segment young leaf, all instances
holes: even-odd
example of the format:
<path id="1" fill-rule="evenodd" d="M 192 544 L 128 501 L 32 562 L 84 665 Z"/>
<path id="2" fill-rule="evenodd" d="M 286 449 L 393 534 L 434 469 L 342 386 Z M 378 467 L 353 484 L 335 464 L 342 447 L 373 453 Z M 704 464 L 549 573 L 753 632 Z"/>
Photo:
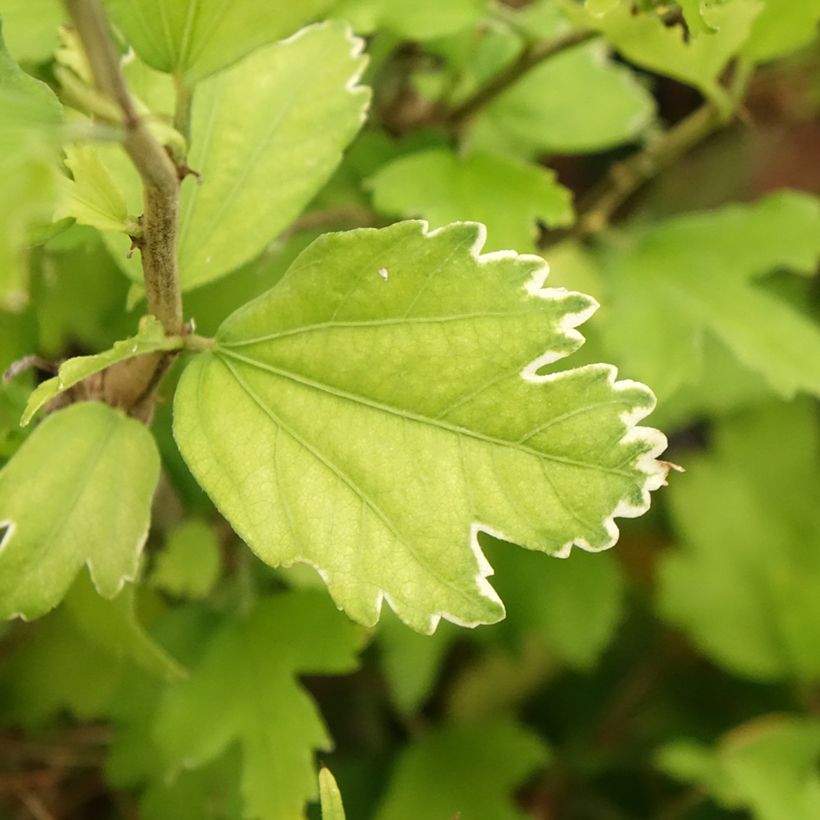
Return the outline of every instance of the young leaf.
<path id="1" fill-rule="evenodd" d="M 714 212 L 688 215 L 636 231 L 628 247 L 611 255 L 609 277 L 613 294 L 603 331 L 607 345 L 640 377 L 652 384 L 662 401 L 698 375 L 701 339 L 707 330 L 724 344 L 746 367 L 761 374 L 775 391 L 787 398 L 802 390 L 820 395 L 820 331 L 815 323 L 787 304 L 753 283 L 774 268 L 784 267 L 805 274 L 814 272 L 820 252 L 820 205 L 816 197 L 794 192 L 781 192 L 751 205 L 733 205 Z"/>
<path id="2" fill-rule="evenodd" d="M 240 743 L 243 757 L 242 789 L 246 817 L 301 817 L 305 802 L 318 796 L 312 757 L 315 749 L 329 750 L 331 743 L 315 705 L 297 682 L 297 675 L 343 674 L 356 668 L 356 650 L 363 634 L 335 610 L 321 593 L 304 591 L 277 595 L 259 606 L 246 621 L 225 624 L 215 635 L 189 680 L 172 687 L 161 706 L 155 734 L 166 759 L 178 767 L 197 768 L 217 757 L 233 743 Z"/>
<path id="3" fill-rule="evenodd" d="M 817 770 L 820 759 L 820 721 L 785 715 L 772 715 L 763 717 L 736 728 L 722 738 L 714 749 L 685 741 L 668 744 L 658 755 L 659 766 L 671 776 L 702 787 L 721 805 L 730 810 L 747 809 L 756 820 L 813 820 L 820 815 L 820 775 Z"/>
<path id="4" fill-rule="evenodd" d="M 46 85 L 24 73 L 9 55 L 2 37 L 2 21 L 0 21 L 0 180 L 0 213 L 4 214 L 0 228 L 0 308 L 20 310 L 26 300 L 24 247 L 27 243 L 27 231 L 33 224 L 49 221 L 57 188 L 57 135 L 62 116 L 62 109 L 55 96 Z"/>
<path id="5" fill-rule="evenodd" d="M 194 599 L 206 597 L 218 579 L 220 568 L 220 552 L 218 543 L 212 527 L 199 519 L 191 519 L 184 522 L 171 533 L 163 551 L 159 553 L 150 580 L 151 585 L 172 595 Z"/>
<path id="6" fill-rule="evenodd" d="M 406 221 L 381 230 L 365 229 L 321 237 L 299 256 L 275 288 L 229 317 L 220 328 L 215 349 L 196 358 L 184 373 L 175 398 L 175 437 L 194 475 L 244 540 L 273 566 L 301 561 L 318 568 L 337 604 L 362 624 L 376 623 L 383 598 L 411 627 L 431 633 L 441 616 L 462 624 L 492 623 L 503 617 L 503 605 L 485 578 L 492 572 L 477 543 L 478 530 L 490 530 L 531 549 L 565 556 L 573 544 L 595 551 L 612 546 L 618 535 L 612 516 L 641 514 L 649 504 L 649 491 L 663 484 L 664 471 L 654 458 L 666 444 L 660 432 L 633 426 L 653 408 L 653 394 L 635 382 L 615 382 L 615 368 L 602 364 L 541 377 L 538 369 L 569 354 L 583 342 L 575 328 L 595 310 L 589 296 L 541 287 L 547 273 L 543 259 L 509 253 L 480 256 L 484 226 L 461 222 L 429 234 L 424 223 Z"/>
<path id="7" fill-rule="evenodd" d="M 722 109 L 729 105 L 725 91 L 717 81 L 729 61 L 740 49 L 748 37 L 754 20 L 762 8 L 756 0 L 733 0 L 710 9 L 709 22 L 716 29 L 710 35 L 692 38 L 687 41 L 682 26 L 666 26 L 655 11 L 634 15 L 628 5 L 622 5 L 600 19 L 600 26 L 609 41 L 628 59 L 638 65 L 696 87 Z"/>
<path id="8" fill-rule="evenodd" d="M 66 165 L 73 174 L 73 179 L 63 179 L 64 195 L 54 215 L 55 220 L 71 217 L 81 224 L 88 225 L 102 231 L 119 231 L 125 233 L 137 226 L 128 224 L 128 211 L 124 195 L 106 166 L 102 162 L 94 146 L 66 146 Z"/>
<path id="9" fill-rule="evenodd" d="M 687 460 L 687 473 L 676 482 L 670 496 L 673 519 L 682 542 L 681 549 L 668 554 L 662 562 L 659 607 L 664 616 L 686 631 L 701 652 L 737 674 L 765 680 L 792 679 L 811 682 L 820 679 L 820 526 L 820 473 L 815 462 L 820 438 L 813 405 L 802 403 L 787 406 L 771 404 L 717 426 L 713 454 Z"/>
<path id="10" fill-rule="evenodd" d="M 132 357 L 154 352 L 176 350 L 182 348 L 183 340 L 179 337 L 167 337 L 160 322 L 152 314 L 141 318 L 137 335 L 130 338 L 116 342 L 111 349 L 102 353 L 72 358 L 61 364 L 57 375 L 43 382 L 31 393 L 21 420 L 22 425 L 26 426 L 39 409 L 60 393 L 69 389 L 85 378 L 102 371 L 114 364 Z"/>
<path id="11" fill-rule="evenodd" d="M 451 818 L 462 817 L 466 820 L 522 820 L 526 816 L 516 809 L 512 796 L 514 790 L 523 780 L 549 761 L 549 753 L 539 738 L 511 722 L 499 721 L 467 726 L 447 726 L 425 735 L 413 743 L 402 753 L 387 790 L 387 794 L 377 816 L 377 820 L 418 820 L 422 818 Z"/>
<path id="12" fill-rule="evenodd" d="M 422 216 L 436 228 L 461 218 L 481 222 L 488 227 L 489 250 L 513 248 L 535 250 L 539 223 L 555 228 L 571 225 L 573 214 L 570 192 L 556 181 L 554 173 L 544 167 L 479 152 L 462 157 L 447 149 L 434 149 L 404 156 L 381 168 L 370 181 L 375 207 L 383 213 L 408 217 Z"/>
<path id="13" fill-rule="evenodd" d="M 58 605 L 84 563 L 88 566 L 97 591 L 110 599 L 120 591 L 125 581 L 134 579 L 149 525 L 151 500 L 159 477 L 159 457 L 152 437 L 143 425 L 102 404 L 86 402 L 73 405 L 48 417 L 26 441 L 0 473 L 0 617 L 36 618 Z"/>
<path id="14" fill-rule="evenodd" d="M 319 773 L 319 782 L 320 798 L 322 814 L 322 820 L 345 820 L 345 814 L 341 795 L 335 779 L 329 769 L 322 767 Z"/>
<path id="15" fill-rule="evenodd" d="M 261 5 L 255 0 L 232 0 L 228 3 L 203 2 L 199 0 L 106 0 L 111 15 L 141 58 L 153 68 L 179 75 L 188 86 L 208 75 L 225 68 L 256 48 L 289 35 L 324 12 L 333 4 L 333 0 L 301 0 L 297 3 L 280 0 L 271 0 Z"/>
<path id="16" fill-rule="evenodd" d="M 471 127 L 470 138 L 478 148 L 501 151 L 534 157 L 545 152 L 578 153 L 602 150 L 636 139 L 654 118 L 655 106 L 652 96 L 636 79 L 631 71 L 610 61 L 602 43 L 590 43 L 559 54 L 532 69 L 487 107 Z"/>

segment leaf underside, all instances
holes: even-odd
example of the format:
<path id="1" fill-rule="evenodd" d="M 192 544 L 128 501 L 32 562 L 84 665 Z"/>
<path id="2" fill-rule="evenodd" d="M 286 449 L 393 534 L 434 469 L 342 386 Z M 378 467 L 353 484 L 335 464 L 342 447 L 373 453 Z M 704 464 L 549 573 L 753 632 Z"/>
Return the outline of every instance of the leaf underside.
<path id="1" fill-rule="evenodd" d="M 654 458 L 666 444 L 660 432 L 633 426 L 652 409 L 654 398 L 647 388 L 633 382 L 617 382 L 611 365 L 595 365 L 541 377 L 537 368 L 570 354 L 583 340 L 574 328 L 594 311 L 595 301 L 579 293 L 540 288 L 547 272 L 542 259 L 508 253 L 479 256 L 485 231 L 475 223 L 457 223 L 429 234 L 423 222 L 403 222 L 381 230 L 365 229 L 321 237 L 302 253 L 275 288 L 229 317 L 220 328 L 215 349 L 196 358 L 184 372 L 175 400 L 175 436 L 194 475 L 241 536 L 263 560 L 274 566 L 305 562 L 319 570 L 338 606 L 363 624 L 375 624 L 384 598 L 404 621 L 420 631 L 432 632 L 441 616 L 467 626 L 502 619 L 504 606 L 485 578 L 492 572 L 477 543 L 479 528 L 534 550 L 564 557 L 573 544 L 595 551 L 611 546 L 617 538 L 613 515 L 635 515 L 647 509 L 649 491 L 663 483 L 663 471 Z"/>

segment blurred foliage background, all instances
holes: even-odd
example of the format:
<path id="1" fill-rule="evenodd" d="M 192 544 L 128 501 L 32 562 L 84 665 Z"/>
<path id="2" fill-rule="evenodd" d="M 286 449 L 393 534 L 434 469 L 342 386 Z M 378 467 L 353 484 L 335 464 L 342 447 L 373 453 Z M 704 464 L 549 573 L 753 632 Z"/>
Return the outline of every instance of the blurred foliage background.
<path id="1" fill-rule="evenodd" d="M 251 596 L 277 592 L 247 645 L 258 639 L 266 664 L 256 684 L 298 704 L 297 676 L 318 705 L 336 749 L 319 755 L 339 781 L 348 817 L 450 819 L 530 817 L 545 820 L 701 820 L 752 817 L 768 820 L 820 819 L 820 478 L 817 399 L 820 392 L 817 259 L 820 252 L 820 55 L 815 34 L 820 5 L 812 0 L 731 0 L 709 3 L 430 0 L 315 2 L 298 24 L 323 16 L 343 17 L 366 39 L 370 62 L 364 80 L 375 89 L 371 115 L 334 176 L 303 215 L 248 266 L 186 295 L 185 310 L 208 335 L 231 310 L 272 286 L 293 258 L 319 233 L 421 216 L 436 226 L 460 218 L 486 222 L 490 249 L 513 247 L 547 257 L 553 284 L 590 292 L 602 307 L 584 329 L 589 343 L 569 362 L 613 361 L 623 376 L 647 382 L 659 396 L 653 422 L 671 437 L 667 459 L 682 466 L 643 519 L 621 522 L 621 542 L 609 553 L 553 560 L 482 538 L 509 616 L 500 624 L 467 632 L 444 622 L 432 638 L 414 634 L 388 613 L 362 646 L 337 622 L 325 629 L 340 655 L 323 676 L 295 649 L 312 641 L 304 601 L 321 610 L 327 599 L 306 572 L 269 570 L 245 549 L 191 478 L 172 442 L 167 403 L 153 424 L 165 462 L 143 587 L 137 591 L 139 619 L 177 661 L 197 669 L 221 614 Z M 137 627 L 128 613 L 97 612 L 80 586 L 59 610 L 35 622 L 0 625 L 0 816 L 11 818 L 229 818 L 243 816 L 239 773 L 256 751 L 237 747 L 169 781 L 152 751 L 158 714 L 184 734 L 189 721 L 217 720 L 224 706 L 215 692 L 245 692 L 242 652 L 209 693 L 164 682 L 163 661 L 130 641 Z M 27 259 L 31 298 L 0 313 L 0 369 L 30 352 L 51 360 L 103 349 L 132 331 L 140 307 L 125 310 L 130 284 L 96 231 L 74 225 L 34 246 Z M 60 6 L 45 0 L 1 0 L 4 31 L 11 54 L 35 75 L 53 82 Z M 0 459 L 9 459 L 26 435 L 16 424 L 35 377 L 29 372 L 0 391 Z M 201 712 L 184 712 L 197 696 Z"/>

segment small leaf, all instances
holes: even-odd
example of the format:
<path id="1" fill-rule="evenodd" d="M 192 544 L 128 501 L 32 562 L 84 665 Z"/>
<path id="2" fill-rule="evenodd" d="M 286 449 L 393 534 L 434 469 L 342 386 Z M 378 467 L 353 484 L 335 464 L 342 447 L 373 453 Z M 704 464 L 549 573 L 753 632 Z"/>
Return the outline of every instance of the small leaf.
<path id="1" fill-rule="evenodd" d="M 566 226 L 573 222 L 571 193 L 557 182 L 553 172 L 541 166 L 481 153 L 461 157 L 446 149 L 435 149 L 403 156 L 381 168 L 370 181 L 375 207 L 383 213 L 408 217 L 423 217 L 436 228 L 459 219 L 481 222 L 487 225 L 489 244 L 487 250 L 515 248 L 535 250 L 539 223 L 552 228 Z"/>
<path id="2" fill-rule="evenodd" d="M 419 41 L 425 41 L 454 34 L 467 28 L 479 21 L 485 15 L 486 3 L 482 0 L 448 0 L 444 3 L 437 0 L 343 0 L 334 8 L 334 15 L 350 21 L 356 30 L 365 33 L 372 33 L 376 28 L 386 30 L 399 37 Z"/>
<path id="3" fill-rule="evenodd" d="M 159 476 L 159 457 L 152 437 L 143 425 L 100 403 L 79 403 L 49 416 L 32 434 L 0 472 L 0 618 L 20 616 L 29 619 L 39 617 L 60 602 L 83 565 L 87 565 L 99 594 L 110 599 L 119 593 L 125 581 L 134 579 L 149 526 L 151 501 Z"/>
<path id="4" fill-rule="evenodd" d="M 83 146 L 75 145 L 66 147 L 66 165 L 72 172 L 74 179 L 65 179 L 63 183 L 64 188 L 63 201 L 59 204 L 54 216 L 55 220 L 71 217 L 81 224 L 88 225 L 102 231 L 118 231 L 126 233 L 134 226 L 129 225 L 127 206 L 122 192 L 93 146 Z"/>
<path id="5" fill-rule="evenodd" d="M 218 579 L 220 568 L 220 555 L 219 546 L 212 527 L 197 519 L 192 519 L 184 522 L 171 533 L 164 549 L 158 554 L 155 566 L 150 578 L 150 583 L 156 588 L 175 596 L 196 599 L 206 597 Z"/>
<path id="6" fill-rule="evenodd" d="M 634 232 L 630 243 L 610 256 L 611 307 L 603 329 L 606 344 L 635 374 L 651 383 L 663 401 L 698 375 L 703 335 L 707 331 L 729 349 L 742 364 L 764 377 L 774 391 L 789 399 L 799 390 L 820 395 L 820 332 L 816 323 L 754 283 L 775 268 L 787 268 L 803 274 L 813 274 L 820 254 L 820 204 L 815 196 L 794 192 L 779 192 L 750 205 L 734 205 L 712 212 L 690 214 Z"/>
<path id="7" fill-rule="evenodd" d="M 191 84 L 234 63 L 257 47 L 290 35 L 306 23 L 318 17 L 332 5 L 333 0 L 300 0 L 296 3 L 279 0 L 271 0 L 261 5 L 255 0 L 233 0 L 229 3 L 202 2 L 198 0 L 107 0 L 107 5 L 114 19 L 141 58 L 153 68 L 182 76 L 187 84 Z"/>
<path id="8" fill-rule="evenodd" d="M 538 369 L 573 352 L 583 340 L 573 328 L 590 315 L 595 303 L 581 294 L 541 288 L 546 272 L 543 259 L 508 253 L 478 256 L 484 237 L 483 226 L 461 222 L 429 234 L 423 223 L 405 222 L 380 230 L 364 229 L 321 237 L 299 256 L 275 288 L 229 317 L 221 326 L 214 351 L 196 357 L 184 372 L 175 398 L 174 425 L 177 444 L 195 476 L 244 540 L 273 567 L 301 561 L 318 568 L 337 604 L 362 624 L 375 624 L 384 598 L 403 620 L 420 631 L 432 632 L 441 617 L 469 626 L 503 618 L 503 605 L 485 578 L 492 572 L 475 539 L 479 530 L 506 533 L 506 539 L 549 554 L 567 554 L 574 543 L 592 551 L 608 548 L 618 538 L 612 515 L 637 515 L 648 507 L 649 491 L 664 482 L 664 470 L 654 459 L 666 443 L 657 431 L 633 426 L 654 406 L 651 392 L 634 382 L 615 382 L 615 369 L 600 364 L 542 377 Z"/>
<path id="9" fill-rule="evenodd" d="M 655 105 L 651 95 L 630 70 L 611 61 L 602 43 L 590 43 L 558 54 L 529 71 L 487 107 L 470 128 L 470 136 L 477 148 L 535 157 L 545 152 L 562 153 L 583 153 L 602 150 L 635 140 L 647 127 L 654 117 Z"/>
<path id="10" fill-rule="evenodd" d="M 319 782 L 320 798 L 322 814 L 322 820 L 345 820 L 345 814 L 341 795 L 335 779 L 329 769 L 322 767 L 319 773 Z"/>
<path id="11" fill-rule="evenodd" d="M 107 368 L 116 363 L 136 356 L 159 351 L 168 351 L 180 349 L 184 343 L 181 337 L 166 336 L 160 322 L 153 315 L 147 315 L 141 320 L 137 335 L 130 338 L 116 342 L 111 349 L 102 353 L 72 358 L 60 365 L 58 375 L 41 383 L 31 394 L 21 420 L 23 426 L 27 425 L 39 409 L 60 393 L 69 389 L 84 379 Z"/>
<path id="12" fill-rule="evenodd" d="M 343 674 L 356 668 L 355 654 L 363 633 L 338 613 L 321 593 L 304 591 L 277 595 L 260 605 L 245 622 L 226 623 L 212 639 L 200 663 L 192 672 L 190 679 L 173 687 L 163 701 L 157 721 L 156 736 L 165 758 L 177 768 L 197 768 L 214 759 L 235 742 L 242 748 L 242 789 L 246 817 L 301 817 L 305 802 L 318 797 L 312 752 L 317 749 L 329 750 L 331 742 L 315 705 L 298 682 L 297 675 Z"/>
<path id="13" fill-rule="evenodd" d="M 762 10 L 753 23 L 751 34 L 743 49 L 743 55 L 755 62 L 762 62 L 784 57 L 797 50 L 810 44 L 817 36 L 817 28 L 820 17 L 820 0 L 801 0 L 797 2 L 790 0 L 765 0 Z"/>
<path id="14" fill-rule="evenodd" d="M 816 500 L 820 495 L 820 472 L 815 461 L 820 435 L 812 404 L 802 402 L 788 406 L 771 403 L 715 426 L 715 448 L 711 454 L 687 459 L 687 473 L 676 480 L 669 494 L 673 520 L 681 542 L 680 548 L 665 555 L 660 572 L 659 608 L 664 617 L 683 629 L 704 654 L 736 674 L 763 680 L 820 681 L 820 512 Z"/>
<path id="15" fill-rule="evenodd" d="M 697 785 L 704 789 L 724 808 L 734 810 L 746 810 L 757 820 L 815 820 L 820 814 L 820 775 L 817 770 L 820 759 L 820 720 L 788 715 L 768 715 L 737 727 L 723 737 L 714 749 L 686 741 L 678 741 L 663 747 L 658 756 L 659 766 L 671 776 Z"/>
<path id="16" fill-rule="evenodd" d="M 445 726 L 423 736 L 408 746 L 402 753 L 387 789 L 387 794 L 377 814 L 377 820 L 418 820 L 422 818 L 463 818 L 467 820 L 524 820 L 525 815 L 514 806 L 513 792 L 528 776 L 549 761 L 548 751 L 537 736 L 510 722 L 496 721 L 467 726 Z"/>

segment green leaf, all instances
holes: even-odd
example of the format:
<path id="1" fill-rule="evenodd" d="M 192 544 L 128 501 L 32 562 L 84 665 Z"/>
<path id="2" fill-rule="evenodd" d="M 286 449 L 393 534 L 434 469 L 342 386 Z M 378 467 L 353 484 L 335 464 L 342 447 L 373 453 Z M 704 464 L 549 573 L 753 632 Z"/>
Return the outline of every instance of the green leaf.
<path id="1" fill-rule="evenodd" d="M 535 250 L 539 223 L 551 228 L 568 226 L 573 220 L 571 193 L 557 182 L 554 173 L 546 168 L 512 159 L 477 153 L 462 157 L 447 149 L 435 149 L 403 156 L 383 167 L 370 181 L 375 207 L 383 213 L 405 217 L 423 216 L 436 228 L 462 218 L 487 224 L 489 250 L 511 248 Z"/>
<path id="2" fill-rule="evenodd" d="M 448 0 L 444 3 L 437 0 L 342 0 L 334 10 L 334 15 L 350 21 L 356 31 L 369 34 L 378 28 L 384 29 L 399 37 L 420 42 L 453 34 L 473 25 L 485 15 L 486 0 Z"/>
<path id="3" fill-rule="evenodd" d="M 10 56 L 2 39 L 2 26 L 0 22 L 0 177 L 3 181 L 0 187 L 0 213 L 4 214 L 0 228 L 0 308 L 18 310 L 27 302 L 25 250 L 29 228 L 37 223 L 49 221 L 57 188 L 57 149 L 58 127 L 62 118 L 62 109 L 55 96 L 46 85 L 23 72 Z"/>
<path id="4" fill-rule="evenodd" d="M 761 8 L 760 0 L 734 0 L 728 3 L 716 6 L 710 10 L 709 21 L 715 30 L 710 35 L 686 39 L 682 26 L 667 26 L 654 10 L 636 15 L 632 13 L 631 4 L 621 4 L 602 17 L 588 16 L 588 24 L 602 31 L 610 43 L 629 60 L 637 65 L 694 86 L 724 110 L 730 105 L 725 91 L 718 82 L 722 71 L 747 40 L 753 23 Z"/>
<path id="5" fill-rule="evenodd" d="M 117 363 L 133 357 L 155 352 L 177 350 L 183 346 L 183 338 L 174 336 L 167 337 L 160 322 L 153 315 L 146 315 L 141 319 L 137 334 L 130 338 L 116 342 L 110 350 L 97 354 L 72 358 L 60 365 L 58 375 L 41 383 L 31 394 L 21 420 L 22 425 L 26 426 L 39 409 L 59 394 L 69 389 L 84 379 Z"/>
<path id="6" fill-rule="evenodd" d="M 120 591 L 125 581 L 135 578 L 150 519 L 150 504 L 159 476 L 159 457 L 152 437 L 143 425 L 100 403 L 80 403 L 48 416 L 0 472 L 0 617 L 36 618 L 53 608 L 64 596 L 83 564 L 87 565 L 98 592 L 110 599 Z"/>
<path id="7" fill-rule="evenodd" d="M 387 789 L 387 794 L 377 815 L 377 820 L 418 820 L 422 818 L 450 818 L 461 817 L 465 820 L 523 820 L 527 816 L 516 808 L 513 793 L 523 780 L 549 761 L 548 751 L 538 737 L 510 722 L 499 721 L 467 726 L 445 726 L 423 736 L 408 746 L 402 753 Z"/>
<path id="8" fill-rule="evenodd" d="M 129 584 L 112 600 L 103 599 L 94 588 L 87 574 L 82 572 L 66 597 L 64 607 L 67 615 L 74 621 L 81 632 L 89 641 L 118 659 L 130 660 L 150 673 L 161 677 L 170 678 L 185 676 L 183 668 L 151 638 L 138 621 L 135 609 L 135 587 Z"/>
<path id="9" fill-rule="evenodd" d="M 158 555 L 149 581 L 154 587 L 174 596 L 193 599 L 206 597 L 218 579 L 220 570 L 220 553 L 219 546 L 212 527 L 197 519 L 191 519 L 184 522 L 171 533 L 164 549 Z"/>
<path id="10" fill-rule="evenodd" d="M 696 36 L 700 33 L 715 33 L 719 29 L 709 21 L 708 9 L 713 6 L 713 0 L 677 0 L 686 21 L 688 30 L 692 36 Z"/>
<path id="11" fill-rule="evenodd" d="M 69 216 L 81 224 L 97 228 L 102 231 L 117 231 L 128 233 L 136 229 L 136 223 L 129 224 L 128 211 L 124 195 L 103 162 L 94 146 L 66 146 L 66 165 L 72 173 L 73 179 L 65 179 L 63 199 L 59 204 L 54 216 L 55 221 Z"/>
<path id="12" fill-rule="evenodd" d="M 723 807 L 733 810 L 747 810 L 757 820 L 813 820 L 820 815 L 820 720 L 786 715 L 773 715 L 763 717 L 736 728 L 724 737 L 714 749 L 684 741 L 669 744 L 660 751 L 658 762 L 660 767 L 673 777 L 694 783 L 703 788 Z"/>
<path id="13" fill-rule="evenodd" d="M 329 769 L 322 767 L 319 773 L 319 782 L 320 798 L 322 814 L 322 820 L 345 820 L 345 814 L 341 795 L 335 779 Z"/>
<path id="14" fill-rule="evenodd" d="M 233 0 L 229 3 L 202 2 L 198 0 L 107 0 L 107 5 L 113 18 L 140 57 L 153 68 L 180 75 L 189 85 L 232 64 L 256 48 L 287 36 L 323 13 L 333 4 L 333 0 L 301 0 L 297 3 L 275 0 L 261 5 L 255 0 Z"/>
<path id="15" fill-rule="evenodd" d="M 817 25 L 820 18 L 820 0 L 764 0 L 764 7 L 755 20 L 748 40 L 743 49 L 744 56 L 755 62 L 764 62 L 785 56 L 811 43 L 817 37 Z"/>
<path id="16" fill-rule="evenodd" d="M 534 157 L 545 152 L 564 153 L 583 153 L 603 150 L 636 139 L 654 118 L 655 105 L 652 96 L 636 79 L 633 72 L 608 60 L 603 43 L 590 43 L 558 54 L 531 70 L 487 107 L 476 119 L 470 130 L 470 137 L 478 148 L 507 151 Z"/>
<path id="17" fill-rule="evenodd" d="M 648 491 L 662 484 L 665 470 L 653 459 L 665 445 L 661 433 L 633 425 L 653 408 L 653 394 L 635 382 L 615 382 L 615 368 L 602 364 L 541 377 L 538 369 L 573 352 L 583 340 L 574 328 L 591 314 L 595 302 L 581 294 L 541 288 L 547 272 L 542 258 L 507 253 L 479 256 L 484 226 L 461 222 L 429 234 L 424 223 L 406 221 L 381 230 L 365 229 L 321 237 L 299 256 L 275 288 L 229 317 L 220 328 L 215 349 L 194 359 L 183 374 L 175 399 L 175 437 L 194 475 L 240 535 L 266 563 L 276 566 L 302 561 L 318 568 L 337 604 L 362 624 L 375 624 L 384 598 L 403 620 L 420 631 L 432 632 L 441 616 L 460 624 L 492 623 L 503 617 L 503 605 L 485 578 L 492 572 L 476 541 L 478 530 L 491 531 L 531 549 L 564 556 L 574 544 L 593 551 L 608 548 L 618 537 L 612 516 L 641 514 L 649 503 Z"/>
<path id="18" fill-rule="evenodd" d="M 367 60 L 361 56 L 361 41 L 352 37 L 345 25 L 338 22 L 309 27 L 287 41 L 260 48 L 233 67 L 202 83 L 197 89 L 192 110 L 192 143 L 187 162 L 202 175 L 202 184 L 187 182 L 181 189 L 179 249 L 180 276 L 184 290 L 218 279 L 259 255 L 277 235 L 290 224 L 331 175 L 341 159 L 342 152 L 362 125 L 369 99 L 369 90 L 356 84 Z M 141 212 L 141 185 L 123 156 L 112 159 L 132 213 Z M 130 245 L 127 237 L 112 235 L 109 240 L 121 260 Z M 124 266 L 131 278 L 142 280 L 138 265 Z"/>
<path id="19" fill-rule="evenodd" d="M 744 366 L 762 375 L 774 391 L 787 398 L 802 390 L 820 396 L 820 331 L 817 324 L 754 282 L 775 268 L 785 268 L 806 274 L 814 272 L 820 252 L 820 205 L 816 197 L 794 192 L 781 192 L 751 205 L 735 205 L 711 212 L 690 214 L 636 231 L 624 250 L 613 253 L 610 260 L 611 306 L 603 329 L 606 343 L 630 371 L 651 383 L 663 402 L 686 382 L 696 380 L 700 366 L 702 338 L 707 331 L 725 345 Z"/>
<path id="20" fill-rule="evenodd" d="M 800 403 L 789 405 L 771 404 L 721 423 L 714 431 L 715 451 L 699 458 L 686 458 L 687 473 L 675 479 L 668 495 L 674 522 L 682 547 L 668 554 L 662 562 L 659 607 L 665 617 L 683 629 L 704 654 L 737 674 L 765 680 L 790 679 L 813 681 L 820 679 L 820 594 L 820 510 L 815 500 L 820 496 L 820 473 L 815 462 L 820 436 L 812 404 Z"/>
<path id="21" fill-rule="evenodd" d="M 301 817 L 304 803 L 318 796 L 312 757 L 315 749 L 329 750 L 331 742 L 315 705 L 297 682 L 297 675 L 344 674 L 356 668 L 356 651 L 363 633 L 338 613 L 320 592 L 283 593 L 262 603 L 245 621 L 225 624 L 215 635 L 189 680 L 172 688 L 164 699 L 156 725 L 156 737 L 165 758 L 177 767 L 196 768 L 214 759 L 233 743 L 240 743 L 243 758 L 242 789 L 246 817 Z"/>
<path id="22" fill-rule="evenodd" d="M 614 555 L 593 556 L 578 552 L 563 560 L 545 562 L 537 560 L 540 556 L 514 549 L 512 545 L 496 542 L 491 545 L 490 557 L 496 572 L 495 585 L 502 599 L 509 602 L 507 617 L 497 628 L 497 636 L 509 635 L 519 645 L 529 638 L 540 638 L 557 657 L 571 667 L 583 670 L 592 668 L 612 638 L 623 611 L 624 580 Z"/>
<path id="23" fill-rule="evenodd" d="M 4 34 L 9 51 L 17 61 L 39 63 L 47 61 L 52 55 L 58 44 L 57 30 L 65 18 L 64 8 L 60 0 L 3 0 L 2 11 Z"/>

